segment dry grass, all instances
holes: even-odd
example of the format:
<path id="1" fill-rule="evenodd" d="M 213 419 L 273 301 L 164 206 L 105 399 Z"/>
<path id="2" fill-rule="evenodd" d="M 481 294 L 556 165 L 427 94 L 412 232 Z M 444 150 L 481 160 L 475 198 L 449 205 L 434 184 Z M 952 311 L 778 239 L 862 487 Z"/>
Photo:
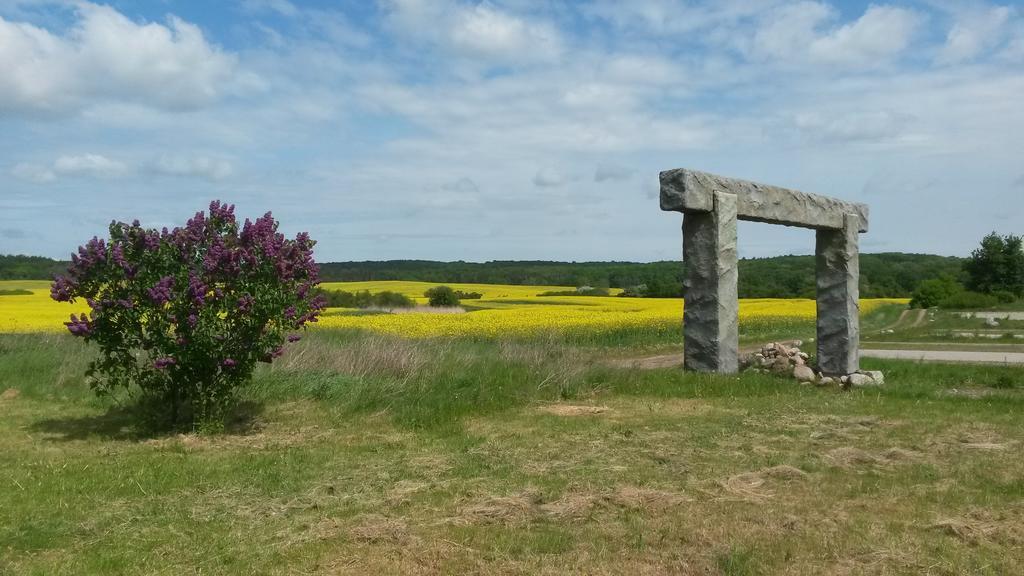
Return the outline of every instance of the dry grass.
<path id="1" fill-rule="evenodd" d="M 419 373 L 431 359 L 430 354 L 422 347 L 409 340 L 379 335 L 370 335 L 339 346 L 327 340 L 308 340 L 293 348 L 273 366 L 273 370 L 296 371 L 330 371 L 362 378 L 380 376 L 407 378 Z"/>
<path id="2" fill-rule="evenodd" d="M 570 405 L 572 404 L 552 404 L 542 406 L 537 409 L 541 412 L 561 416 L 570 416 L 593 415 L 601 414 L 611 410 L 606 406 Z"/>

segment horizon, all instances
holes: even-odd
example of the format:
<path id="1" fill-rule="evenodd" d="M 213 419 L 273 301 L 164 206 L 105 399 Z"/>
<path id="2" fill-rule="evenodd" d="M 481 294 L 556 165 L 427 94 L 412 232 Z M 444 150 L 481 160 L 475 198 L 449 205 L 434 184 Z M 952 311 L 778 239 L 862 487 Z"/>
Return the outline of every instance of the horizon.
<path id="1" fill-rule="evenodd" d="M 137 219 L 152 227 L 179 225 L 215 197 L 237 205 L 240 218 L 273 211 L 286 235 L 309 231 L 324 261 L 661 261 L 681 259 L 680 216 L 659 211 L 657 175 L 662 170 L 685 167 L 869 204 L 873 229 L 860 239 L 863 251 L 967 256 L 987 232 L 1018 233 L 1024 209 L 1024 105 L 1024 12 L 1018 6 L 979 1 L 824 2 L 780 0 L 687 3 L 665 0 L 561 2 L 380 0 L 375 2 L 244 0 L 220 3 L 57 0 L 9 0 L 0 7 L 0 123 L 6 135 L 0 146 L 0 253 L 30 253 L 60 260 L 93 235 L 105 236 L 108 221 Z M 767 257 L 814 250 L 813 231 L 741 222 L 740 257 Z"/>
<path id="2" fill-rule="evenodd" d="M 477 264 L 500 263 L 528 263 L 581 264 L 612 264 L 616 263 L 625 264 L 650 264 L 668 262 L 677 262 L 682 263 L 682 259 L 652 260 L 645 261 L 633 260 L 536 260 L 532 259 L 492 260 L 442 260 L 396 258 L 384 260 L 342 260 L 316 261 L 318 265 L 326 264 L 349 263 L 360 264 L 365 263 L 416 262 L 450 264 L 455 263 Z M 869 256 L 893 254 L 911 256 L 930 256 L 946 258 L 968 258 L 969 256 L 948 255 L 912 252 L 865 252 L 861 251 L 860 256 Z M 794 257 L 814 257 L 814 253 L 802 254 L 796 254 L 788 253 L 769 256 L 740 256 L 739 260 L 753 260 Z M 14 257 L 45 258 L 57 262 L 65 262 L 66 260 L 41 255 L 21 254 L 0 254 L 0 257 Z"/>

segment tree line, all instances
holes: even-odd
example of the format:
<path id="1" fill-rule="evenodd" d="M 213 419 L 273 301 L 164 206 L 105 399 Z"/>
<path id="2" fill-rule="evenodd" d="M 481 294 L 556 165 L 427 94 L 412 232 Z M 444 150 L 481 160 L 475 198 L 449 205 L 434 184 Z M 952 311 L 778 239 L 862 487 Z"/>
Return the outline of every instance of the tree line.
<path id="1" fill-rule="evenodd" d="M 364 281 L 399 280 L 444 283 L 470 283 L 620 288 L 648 297 L 678 297 L 682 295 L 683 264 L 674 260 L 646 263 L 612 262 L 491 261 L 482 263 L 458 261 L 393 260 L 389 261 L 334 262 L 320 263 L 320 276 L 323 281 Z M 860 255 L 861 295 L 865 297 L 910 297 L 923 281 L 951 277 L 958 282 L 967 282 L 963 258 L 919 254 L 881 253 Z M 745 298 L 813 298 L 815 294 L 815 262 L 813 256 L 780 256 L 767 258 L 743 259 L 739 261 L 739 294 Z M 0 256 L 0 279 L 51 279 L 54 273 L 66 269 L 68 263 L 40 257 L 20 256 Z"/>

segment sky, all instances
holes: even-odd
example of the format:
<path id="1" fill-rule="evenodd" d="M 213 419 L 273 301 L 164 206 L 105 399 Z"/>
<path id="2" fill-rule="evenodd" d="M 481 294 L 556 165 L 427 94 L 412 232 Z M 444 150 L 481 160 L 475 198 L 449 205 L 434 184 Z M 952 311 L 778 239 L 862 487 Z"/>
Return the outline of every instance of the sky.
<path id="1" fill-rule="evenodd" d="M 684 167 L 868 203 L 872 229 L 861 238 L 861 251 L 967 255 L 987 232 L 1024 233 L 1024 5 L 951 0 L 852 2 L 773 0 L 486 0 L 374 0 L 72 1 L 0 0 L 0 251 L 63 258 L 116 219 L 172 228 L 217 198 L 235 204 L 242 218 L 273 212 L 288 235 L 307 230 L 317 242 L 318 260 L 668 260 L 681 258 L 681 215 L 658 209 L 658 172 Z M 813 253 L 814 231 L 742 222 L 741 257 Z"/>

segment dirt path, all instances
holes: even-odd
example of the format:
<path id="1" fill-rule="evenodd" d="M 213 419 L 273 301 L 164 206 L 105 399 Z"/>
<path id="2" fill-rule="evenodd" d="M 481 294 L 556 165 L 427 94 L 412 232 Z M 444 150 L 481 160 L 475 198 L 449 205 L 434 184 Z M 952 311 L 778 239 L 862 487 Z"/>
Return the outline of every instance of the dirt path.
<path id="1" fill-rule="evenodd" d="M 627 358 L 611 359 L 605 362 L 606 365 L 617 368 L 654 369 L 676 367 L 681 367 L 683 364 L 683 353 L 681 349 L 680 351 L 667 354 L 635 358 Z M 741 346 L 739 350 L 740 356 L 760 351 L 762 344 L 751 345 Z M 787 346 L 792 346 L 796 340 L 786 340 L 780 342 Z"/>
<path id="2" fill-rule="evenodd" d="M 917 316 L 913 323 L 908 327 L 915 328 L 919 327 L 924 324 L 927 318 L 927 310 L 923 309 L 917 310 Z"/>
<path id="3" fill-rule="evenodd" d="M 893 330 L 918 327 L 924 324 L 927 318 L 927 311 L 923 309 L 914 310 L 908 309 L 902 311 L 897 320 L 891 324 L 875 332 L 880 333 Z"/>
<path id="4" fill-rule="evenodd" d="M 911 312 L 910 308 L 902 311 L 900 315 L 895 322 L 882 328 L 877 331 L 879 332 L 884 332 L 890 330 L 894 330 L 900 326 Z"/>
<path id="5" fill-rule="evenodd" d="M 1018 352 L 933 350 L 895 350 L 861 349 L 861 357 L 889 359 L 910 360 L 929 362 L 976 363 L 991 364 L 1024 364 L 1024 353 Z"/>

